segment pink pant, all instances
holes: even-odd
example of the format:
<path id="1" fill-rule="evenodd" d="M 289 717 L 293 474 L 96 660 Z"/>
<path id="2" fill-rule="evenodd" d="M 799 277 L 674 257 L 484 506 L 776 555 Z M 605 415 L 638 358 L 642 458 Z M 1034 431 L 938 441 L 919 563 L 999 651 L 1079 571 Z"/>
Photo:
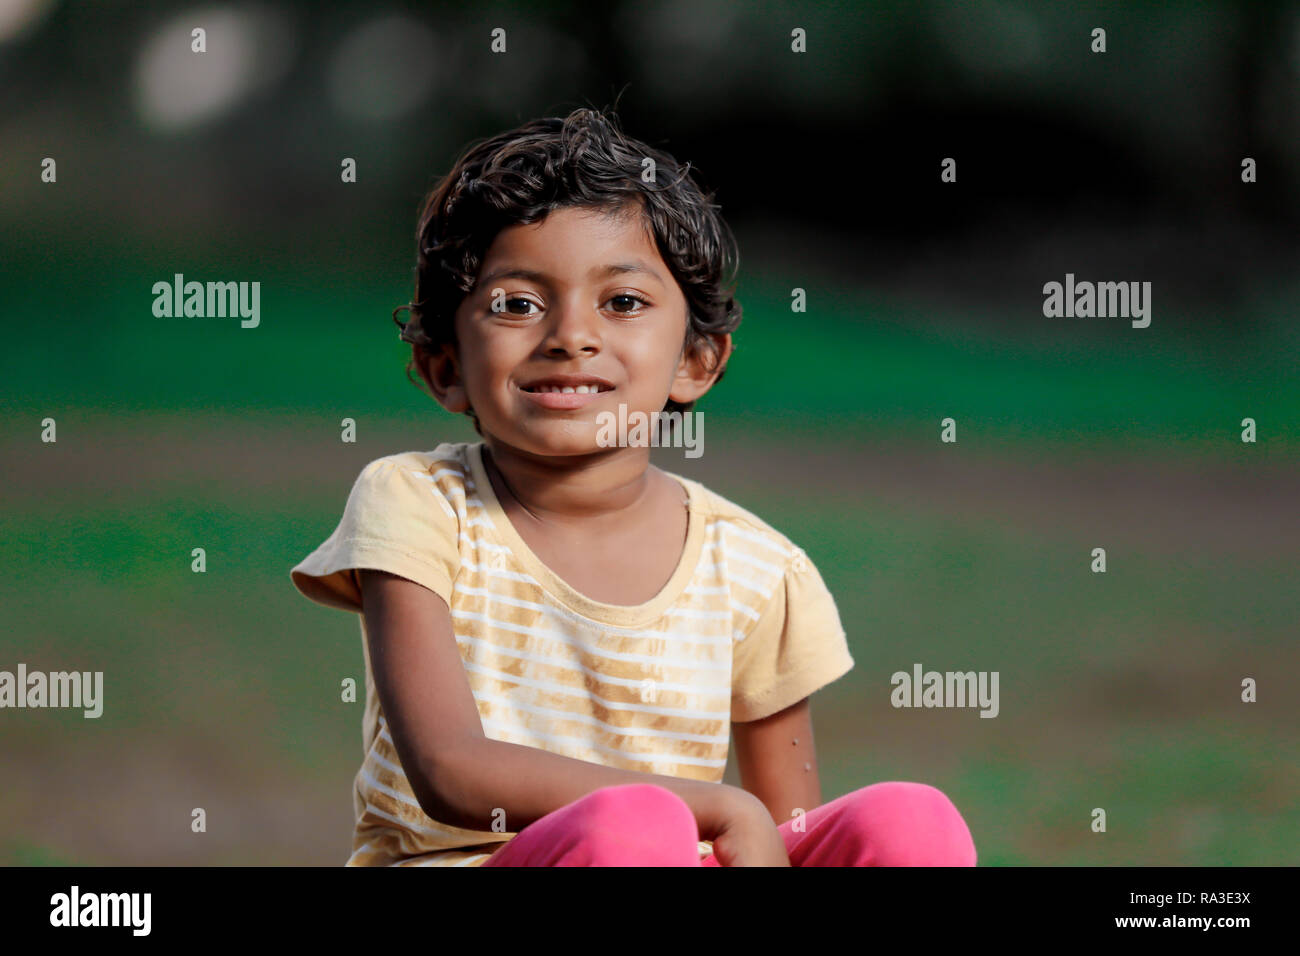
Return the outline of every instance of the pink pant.
<path id="1" fill-rule="evenodd" d="M 806 812 L 802 832 L 796 832 L 794 818 L 779 825 L 792 866 L 975 866 L 976 851 L 966 822 L 946 795 L 932 786 L 911 782 L 882 782 L 856 790 Z M 720 866 L 714 855 L 699 859 L 697 823 L 687 804 L 672 791 L 654 784 L 627 784 L 601 788 L 537 820 L 500 847 L 482 866 Z"/>

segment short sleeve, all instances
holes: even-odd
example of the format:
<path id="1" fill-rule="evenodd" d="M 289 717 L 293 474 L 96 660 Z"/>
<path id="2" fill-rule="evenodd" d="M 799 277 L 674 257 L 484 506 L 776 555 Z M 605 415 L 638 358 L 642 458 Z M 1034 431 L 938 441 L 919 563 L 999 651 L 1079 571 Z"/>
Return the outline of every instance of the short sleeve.
<path id="1" fill-rule="evenodd" d="M 737 723 L 761 719 L 796 703 L 847 673 L 854 666 L 836 604 L 817 569 L 798 549 L 754 627 L 733 646 L 731 719 Z"/>
<path id="2" fill-rule="evenodd" d="M 433 590 L 450 605 L 453 583 L 459 569 L 459 519 L 428 472 L 394 459 L 377 459 L 363 469 L 350 492 L 340 523 L 327 539 L 289 572 L 293 584 L 305 597 L 328 607 L 357 612 L 362 610 L 359 569 L 381 570 L 408 579 Z"/>

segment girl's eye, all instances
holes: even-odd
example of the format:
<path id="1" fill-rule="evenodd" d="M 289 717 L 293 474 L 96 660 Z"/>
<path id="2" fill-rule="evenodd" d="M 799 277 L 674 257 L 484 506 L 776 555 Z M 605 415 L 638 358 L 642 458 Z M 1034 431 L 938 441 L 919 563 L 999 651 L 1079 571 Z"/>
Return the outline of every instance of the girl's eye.
<path id="1" fill-rule="evenodd" d="M 614 302 L 618 300 L 625 300 L 631 303 L 638 303 L 642 306 L 648 305 L 649 303 L 637 296 L 630 294 L 618 294 L 610 298 L 609 302 Z M 621 313 L 636 311 L 635 307 L 626 310 L 616 308 L 615 311 Z"/>
<path id="2" fill-rule="evenodd" d="M 534 313 L 528 312 L 521 313 L 510 310 L 511 303 L 522 303 L 527 306 L 531 306 L 535 307 L 535 303 L 530 300 L 519 297 L 512 297 L 505 300 L 506 314 L 529 316 Z"/>

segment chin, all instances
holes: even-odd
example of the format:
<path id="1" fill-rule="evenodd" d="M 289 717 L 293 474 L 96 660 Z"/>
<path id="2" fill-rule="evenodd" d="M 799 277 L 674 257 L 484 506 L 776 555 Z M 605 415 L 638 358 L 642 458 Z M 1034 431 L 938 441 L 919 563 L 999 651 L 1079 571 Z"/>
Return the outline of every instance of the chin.
<path id="1" fill-rule="evenodd" d="M 511 445 L 523 451 L 541 457 L 565 457 L 592 454 L 603 450 L 596 440 L 597 429 L 585 423 L 575 423 L 571 429 L 566 429 L 557 423 L 549 423 L 544 430 L 532 431 L 518 436 L 513 440 L 507 439 Z"/>

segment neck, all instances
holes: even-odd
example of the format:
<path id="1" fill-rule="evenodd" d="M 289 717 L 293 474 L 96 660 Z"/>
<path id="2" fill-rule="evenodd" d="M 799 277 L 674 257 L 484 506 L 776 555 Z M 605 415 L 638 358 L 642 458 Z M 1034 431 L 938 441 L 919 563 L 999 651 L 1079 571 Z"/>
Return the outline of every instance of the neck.
<path id="1" fill-rule="evenodd" d="M 619 518 L 642 503 L 650 493 L 654 479 L 647 448 L 614 448 L 587 455 L 561 456 L 535 456 L 511 447 L 491 438 L 484 438 L 483 464 L 502 504 L 512 500 L 537 521 L 554 523 Z"/>

